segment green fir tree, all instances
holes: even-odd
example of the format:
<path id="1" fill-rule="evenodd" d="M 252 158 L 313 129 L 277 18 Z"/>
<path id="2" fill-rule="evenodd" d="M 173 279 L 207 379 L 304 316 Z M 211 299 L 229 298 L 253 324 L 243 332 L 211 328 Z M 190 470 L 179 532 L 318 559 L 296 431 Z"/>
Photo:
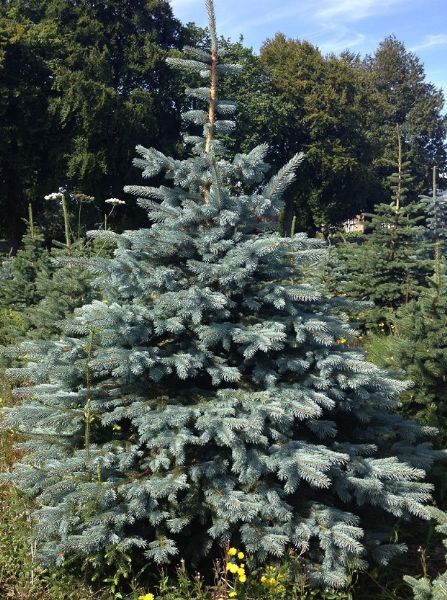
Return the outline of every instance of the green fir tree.
<path id="1" fill-rule="evenodd" d="M 129 186 L 154 225 L 118 235 L 104 230 L 97 237 L 117 240 L 113 259 L 91 258 L 90 268 L 97 271 L 104 301 L 95 301 L 76 310 L 64 337 L 56 341 L 26 341 L 16 351 L 28 364 L 9 371 L 21 403 L 4 411 L 3 427 L 14 427 L 25 435 L 26 456 L 5 476 L 35 499 L 34 519 L 39 561 L 49 564 L 87 556 L 99 569 L 105 553 L 124 552 L 137 562 L 161 564 L 180 559 L 212 561 L 230 540 L 259 560 L 281 555 L 294 546 L 304 561 L 313 585 L 340 587 L 346 583 L 348 567 L 363 567 L 372 559 L 385 564 L 404 547 L 390 542 L 390 528 L 395 518 L 426 517 L 431 486 L 422 479 L 438 454 L 424 439 L 431 431 L 395 414 L 396 396 L 406 386 L 364 359 L 362 353 L 349 346 L 354 334 L 347 321 L 333 315 L 334 303 L 300 278 L 303 265 L 321 258 L 323 244 L 302 234 L 282 238 L 276 231 L 284 194 L 303 158 L 298 154 L 268 182 L 262 185 L 267 147 L 261 146 L 227 161 L 218 134 L 231 131 L 235 103 L 218 98 L 218 78 L 237 72 L 237 66 L 220 63 L 212 0 L 208 0 L 211 47 L 208 52 L 186 47 L 184 57 L 170 60 L 171 65 L 201 74 L 210 85 L 188 91 L 193 98 L 207 102 L 208 112 L 198 109 L 186 112 L 185 119 L 203 128 L 203 135 L 186 136 L 194 155 L 179 161 L 156 150 L 139 147 L 136 162 L 147 179 L 164 173 L 168 184 L 159 187 Z"/>
<path id="2" fill-rule="evenodd" d="M 419 296 L 397 310 L 394 321 L 394 334 L 391 347 L 393 351 L 388 361 L 388 366 L 396 366 L 404 370 L 407 377 L 413 381 L 414 386 L 403 395 L 407 413 L 425 422 L 439 427 L 444 443 L 447 439 L 447 429 L 445 422 L 447 411 L 447 283 L 445 269 L 445 242 L 447 238 L 447 196 L 437 196 L 434 184 L 432 197 L 423 197 L 427 214 L 427 227 L 426 234 L 433 274 L 426 287 L 420 292 Z"/>
<path id="3" fill-rule="evenodd" d="M 22 246 L 15 255 L 7 258 L 3 262 L 1 268 L 0 303 L 0 340 L 3 344 L 16 342 L 23 337 L 31 325 L 29 319 L 29 311 L 43 299 L 42 291 L 38 289 L 37 280 L 40 271 L 51 268 L 49 253 L 44 243 L 44 239 L 38 228 L 34 225 L 31 205 L 30 205 L 26 232 L 22 240 Z"/>
<path id="4" fill-rule="evenodd" d="M 419 579 L 409 576 L 404 576 L 404 580 L 409 584 L 412 589 L 414 600 L 445 600 L 447 597 L 447 570 L 440 574 L 432 581 L 425 577 Z M 433 517 L 438 523 L 436 530 L 444 536 L 443 543 L 447 551 L 447 513 L 444 512 L 434 507 L 430 507 L 430 511 Z"/>
<path id="5" fill-rule="evenodd" d="M 347 243 L 339 246 L 339 256 L 344 264 L 345 276 L 338 287 L 338 291 L 354 299 L 372 303 L 371 307 L 366 309 L 359 314 L 360 322 L 368 329 L 376 330 L 389 327 L 395 310 L 418 296 L 426 284 L 432 266 L 425 254 L 422 208 L 419 203 L 406 202 L 407 194 L 412 180 L 407 170 L 409 165 L 402 157 L 401 134 L 397 128 L 398 150 L 397 170 L 390 176 L 389 181 L 393 199 L 391 204 L 381 203 L 376 206 L 374 213 L 364 215 L 368 219 L 365 228 L 365 234 L 359 243 Z"/>

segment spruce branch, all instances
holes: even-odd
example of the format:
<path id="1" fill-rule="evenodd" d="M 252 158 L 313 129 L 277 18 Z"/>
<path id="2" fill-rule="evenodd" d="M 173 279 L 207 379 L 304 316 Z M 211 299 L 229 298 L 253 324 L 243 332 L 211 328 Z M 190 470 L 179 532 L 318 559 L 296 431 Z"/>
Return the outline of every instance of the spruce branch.
<path id="1" fill-rule="evenodd" d="M 287 188 L 295 178 L 296 172 L 304 158 L 304 153 L 300 152 L 293 156 L 291 160 L 284 166 L 280 169 L 278 173 L 274 176 L 263 190 L 263 196 L 268 198 L 273 201 L 279 199 Z"/>

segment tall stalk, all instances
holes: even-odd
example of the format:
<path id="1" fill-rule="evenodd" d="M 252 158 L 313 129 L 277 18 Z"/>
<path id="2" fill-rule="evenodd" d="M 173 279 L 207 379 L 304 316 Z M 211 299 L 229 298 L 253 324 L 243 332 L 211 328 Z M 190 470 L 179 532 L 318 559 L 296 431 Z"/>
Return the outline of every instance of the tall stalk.
<path id="1" fill-rule="evenodd" d="M 69 216 L 68 207 L 65 193 L 63 193 L 61 202 L 64 221 L 65 237 L 66 246 L 69 254 L 71 254 L 71 242 L 70 235 Z"/>

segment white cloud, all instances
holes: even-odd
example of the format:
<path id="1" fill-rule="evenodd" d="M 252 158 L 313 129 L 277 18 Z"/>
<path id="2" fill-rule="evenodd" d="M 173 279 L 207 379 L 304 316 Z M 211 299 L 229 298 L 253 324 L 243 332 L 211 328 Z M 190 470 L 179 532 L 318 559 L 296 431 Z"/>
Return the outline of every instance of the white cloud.
<path id="1" fill-rule="evenodd" d="M 322 43 L 316 44 L 323 53 L 334 53 L 338 54 L 344 50 L 354 48 L 363 45 L 366 39 L 365 35 L 361 33 L 349 33 L 349 34 L 338 36 L 332 39 L 330 39 Z"/>
<path id="2" fill-rule="evenodd" d="M 343 21 L 358 21 L 373 16 L 389 12 L 393 6 L 405 3 L 405 0 L 324 0 L 323 5 L 320 9 L 316 11 L 316 17 L 322 19 L 337 19 Z"/>
<path id="3" fill-rule="evenodd" d="M 434 47 L 439 46 L 447 45 L 447 34 L 430 34 L 432 35 L 427 35 L 422 43 L 412 47 L 412 50 L 415 51 Z"/>

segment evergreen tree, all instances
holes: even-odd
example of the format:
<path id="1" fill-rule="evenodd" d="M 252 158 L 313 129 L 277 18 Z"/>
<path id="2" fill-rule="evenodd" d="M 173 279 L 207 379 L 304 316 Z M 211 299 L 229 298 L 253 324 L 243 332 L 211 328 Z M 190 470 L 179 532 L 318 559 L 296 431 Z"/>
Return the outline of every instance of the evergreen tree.
<path id="1" fill-rule="evenodd" d="M 417 297 L 425 286 L 431 271 L 431 261 L 425 256 L 424 229 L 421 224 L 422 218 L 422 207 L 419 203 L 407 202 L 407 195 L 412 179 L 408 172 L 409 163 L 402 157 L 401 135 L 398 128 L 398 151 L 397 170 L 388 178 L 393 200 L 390 204 L 381 203 L 376 206 L 373 214 L 364 214 L 368 220 L 365 227 L 364 241 L 359 244 L 344 244 L 339 247 L 339 256 L 345 264 L 345 277 L 339 286 L 339 291 L 354 299 L 373 303 L 373 308 L 366 308 L 360 319 L 369 328 L 385 327 L 392 321 L 393 311 Z"/>
<path id="2" fill-rule="evenodd" d="M 446 387 L 447 359 L 447 285 L 444 254 L 447 229 L 447 196 L 437 196 L 434 184 L 432 197 L 424 197 L 427 213 L 427 232 L 433 276 L 421 293 L 409 303 L 396 312 L 394 323 L 395 334 L 393 344 L 392 361 L 388 361 L 390 365 L 399 367 L 405 371 L 406 376 L 414 382 L 414 386 L 403 395 L 407 413 L 440 429 L 443 441 L 447 440 L 447 430 L 445 423 L 447 412 L 447 391 Z"/>
<path id="3" fill-rule="evenodd" d="M 187 136 L 194 156 L 178 161 L 154 149 L 139 148 L 136 162 L 147 179 L 163 172 L 169 184 L 158 187 L 132 186 L 126 190 L 136 195 L 154 225 L 118 235 L 103 231 L 98 236 L 117 240 L 113 259 L 91 259 L 90 266 L 98 271 L 104 299 L 77 309 L 64 337 L 57 341 L 27 341 L 16 350 L 29 364 L 9 372 L 19 384 L 14 393 L 23 401 L 5 412 L 2 427 L 15 427 L 27 436 L 26 455 L 6 477 L 35 498 L 36 535 L 40 560 L 48 564 L 73 556 L 86 556 L 99 561 L 110 548 L 162 564 L 179 555 L 187 559 L 217 556 L 221 542 L 233 540 L 259 559 L 282 555 L 291 544 L 300 550 L 314 585 L 343 586 L 348 565 L 364 566 L 367 549 L 378 562 L 386 562 L 403 547 L 389 542 L 389 526 L 394 518 L 426 517 L 431 486 L 421 480 L 437 454 L 423 438 L 432 431 L 394 414 L 397 393 L 405 387 L 349 346 L 353 333 L 348 323 L 332 314 L 333 303 L 299 277 L 302 266 L 320 258 L 322 243 L 300 234 L 283 238 L 276 232 L 282 197 L 303 157 L 298 154 L 263 186 L 265 145 L 227 161 L 217 134 L 230 131 L 235 104 L 217 97 L 218 77 L 235 73 L 236 66 L 220 63 L 212 0 L 208 0 L 211 51 L 185 48 L 185 57 L 170 60 L 173 66 L 193 71 L 210 80 L 210 86 L 189 90 L 192 97 L 208 102 L 208 111 L 190 110 L 184 119 L 203 127 L 203 135 Z"/>
<path id="4" fill-rule="evenodd" d="M 174 16 L 167 0 L 111 0 L 105 1 L 79 0 L 9 0 L 0 4 L 0 201 L 3 209 L 0 214 L 0 225 L 17 246 L 21 236 L 20 222 L 30 198 L 41 198 L 48 189 L 57 189 L 61 182 L 95 195 L 99 204 L 110 196 L 116 195 L 134 171 L 130 165 L 135 145 L 140 139 L 150 143 L 160 142 L 162 150 L 171 150 L 178 143 L 180 120 L 176 104 L 176 92 L 164 59 L 169 52 L 183 44 L 184 29 Z M 58 238 L 57 224 L 49 218 L 45 222 L 47 238 Z M 38 205 L 40 215 L 47 206 Z"/>
<path id="5" fill-rule="evenodd" d="M 439 575 L 432 581 L 425 577 L 420 579 L 409 576 L 404 576 L 404 580 L 409 584 L 412 589 L 414 600 L 445 600 L 447 597 L 447 570 Z M 430 510 L 434 519 L 438 522 L 436 529 L 439 533 L 445 536 L 443 543 L 447 550 L 447 513 L 433 507 Z M 447 552 L 446 557 L 447 560 Z"/>
<path id="6" fill-rule="evenodd" d="M 377 145 L 377 154 L 374 164 L 377 173 L 384 179 L 388 176 L 391 162 L 395 154 L 393 139 L 393 132 L 398 125 L 403 133 L 405 153 L 411 164 L 411 174 L 415 180 L 409 198 L 412 202 L 430 186 L 432 164 L 437 164 L 443 172 L 447 165 L 446 143 L 447 119 L 443 111 L 445 98 L 443 92 L 427 81 L 422 62 L 416 55 L 405 48 L 404 44 L 393 36 L 389 36 L 382 41 L 373 55 L 366 57 L 362 66 L 366 71 L 371 96 L 376 99 L 371 105 L 376 108 L 371 115 L 369 130 L 370 139 Z"/>
<path id="7" fill-rule="evenodd" d="M 0 338 L 3 343 L 16 341 L 23 336 L 30 326 L 30 322 L 27 313 L 42 300 L 43 296 L 37 285 L 38 273 L 43 270 L 51 270 L 50 257 L 44 243 L 44 239 L 38 228 L 33 225 L 31 205 L 28 210 L 30 216 L 27 225 L 27 230 L 22 240 L 23 247 L 15 255 L 4 260 L 1 268 L 0 305 L 2 316 L 0 323 Z M 15 331 L 11 337 L 11 329 Z"/>
<path id="8" fill-rule="evenodd" d="M 447 412 L 447 317 L 447 290 L 444 282 L 439 292 L 434 285 L 422 291 L 419 297 L 397 311 L 394 323 L 396 334 L 390 366 L 397 366 L 405 371 L 405 375 L 415 384 L 403 396 L 406 413 L 424 422 L 439 427 L 443 443 L 447 438 L 447 429 L 445 423 Z"/>

